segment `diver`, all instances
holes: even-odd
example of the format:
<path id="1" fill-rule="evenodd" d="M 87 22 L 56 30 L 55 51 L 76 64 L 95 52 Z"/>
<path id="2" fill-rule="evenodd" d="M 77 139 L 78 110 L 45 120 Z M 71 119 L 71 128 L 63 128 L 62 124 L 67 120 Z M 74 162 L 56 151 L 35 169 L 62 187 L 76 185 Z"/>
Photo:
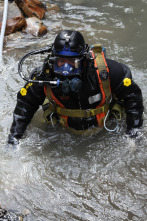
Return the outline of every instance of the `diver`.
<path id="1" fill-rule="evenodd" d="M 101 45 L 95 44 L 90 47 L 85 42 L 84 38 L 80 32 L 69 30 L 62 30 L 55 38 L 54 42 L 45 52 L 47 51 L 48 55 L 45 59 L 43 65 L 34 69 L 25 85 L 17 94 L 17 103 L 13 115 L 13 121 L 8 139 L 8 143 L 13 144 L 17 143 L 22 137 L 27 127 L 34 115 L 41 105 L 43 105 L 44 117 L 53 127 L 59 124 L 78 132 L 92 129 L 93 128 L 105 126 L 108 115 L 110 116 L 114 106 L 118 104 L 119 114 L 123 107 L 126 118 L 126 133 L 131 136 L 136 136 L 139 129 L 143 123 L 142 115 L 144 111 L 142 94 L 141 90 L 137 84 L 133 81 L 130 69 L 126 65 L 110 59 L 106 57 L 106 50 Z"/>

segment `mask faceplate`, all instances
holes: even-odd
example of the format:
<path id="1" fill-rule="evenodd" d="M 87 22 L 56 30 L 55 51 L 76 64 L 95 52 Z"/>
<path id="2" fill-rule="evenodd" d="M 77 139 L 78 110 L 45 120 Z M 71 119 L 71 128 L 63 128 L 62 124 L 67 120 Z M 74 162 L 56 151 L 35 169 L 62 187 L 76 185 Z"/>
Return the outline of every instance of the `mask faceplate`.
<path id="1" fill-rule="evenodd" d="M 79 75 L 81 72 L 81 60 L 76 58 L 64 57 L 57 57 L 55 58 L 54 67 L 54 72 L 60 75 L 65 76 L 70 76 Z"/>

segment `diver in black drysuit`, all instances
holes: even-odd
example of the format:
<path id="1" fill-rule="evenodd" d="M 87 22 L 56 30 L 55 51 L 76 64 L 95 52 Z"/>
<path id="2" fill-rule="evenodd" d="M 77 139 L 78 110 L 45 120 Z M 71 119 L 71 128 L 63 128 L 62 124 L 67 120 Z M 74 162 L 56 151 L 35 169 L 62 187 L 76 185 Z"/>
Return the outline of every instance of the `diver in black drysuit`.
<path id="1" fill-rule="evenodd" d="M 136 135 L 136 130 L 142 126 L 143 122 L 142 116 L 144 108 L 143 107 L 143 101 L 141 89 L 139 87 L 132 79 L 131 71 L 126 65 L 122 64 L 110 59 L 106 58 L 107 66 L 108 64 L 109 72 L 110 84 L 112 93 L 118 100 L 122 102 L 126 115 L 127 134 L 131 136 Z M 33 116 L 38 109 L 40 105 L 42 105 L 44 101 L 46 96 L 44 90 L 44 84 L 33 84 L 27 88 L 27 94 L 23 97 L 19 90 L 17 97 L 17 103 L 13 115 L 13 122 L 11 127 L 9 136 L 8 143 L 14 144 L 16 142 L 21 139 L 25 131 Z M 98 103 L 91 104 L 91 105 L 87 102 L 90 90 L 94 90 L 99 91 L 99 86 L 95 69 L 94 70 L 93 65 L 87 62 L 81 78 L 83 85 L 81 92 L 76 93 L 70 92 L 68 93 L 69 99 L 62 99 L 66 96 L 62 91 L 61 86 L 53 89 L 56 96 L 59 100 L 61 99 L 63 104 L 66 108 L 75 109 L 83 109 L 96 108 Z M 95 122 L 91 117 L 91 120 L 87 119 L 74 118 L 70 117 L 68 122 L 69 126 L 77 130 L 79 130 L 82 124 L 82 129 L 86 129 L 94 125 L 95 126 Z M 131 77 L 131 85 L 128 87 L 124 86 L 122 82 L 126 75 Z M 40 71 L 40 68 L 37 68 L 33 71 L 36 73 Z"/>

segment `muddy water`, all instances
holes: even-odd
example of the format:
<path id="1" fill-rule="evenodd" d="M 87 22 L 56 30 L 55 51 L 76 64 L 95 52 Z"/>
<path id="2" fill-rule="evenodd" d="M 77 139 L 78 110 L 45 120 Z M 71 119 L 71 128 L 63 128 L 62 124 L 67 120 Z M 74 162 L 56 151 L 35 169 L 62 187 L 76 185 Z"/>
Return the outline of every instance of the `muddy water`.
<path id="1" fill-rule="evenodd" d="M 147 99 L 146 95 L 147 91 L 147 46 L 146 42 L 147 32 L 146 24 L 147 20 L 147 0 L 134 0 L 126 1 L 114 0 L 110 1 L 82 0 L 72 0 L 59 1 L 50 1 L 50 3 L 57 3 L 61 10 L 59 14 L 47 14 L 43 22 L 47 25 L 49 30 L 47 35 L 41 38 L 34 38 L 29 35 L 18 36 L 13 40 L 9 40 L 5 46 L 4 51 L 4 64 L 1 68 L 0 81 L 0 86 L 1 90 L 0 97 L 0 138 L 1 142 L 0 147 L 0 203 L 4 206 L 18 211 L 22 211 L 27 208 L 31 213 L 26 220 L 37 221 L 63 220 L 110 221 L 126 220 L 143 221 L 147 220 L 147 209 L 146 205 L 147 189 L 147 169 L 146 165 L 147 159 L 146 153 L 147 141 Z M 144 116 L 144 124 L 140 135 L 137 140 L 129 140 L 124 133 L 126 128 L 124 120 L 119 126 L 119 130 L 114 133 L 110 133 L 104 130 L 89 136 L 76 136 L 61 128 L 54 128 L 48 127 L 42 119 L 42 109 L 37 112 L 27 130 L 25 137 L 16 149 L 6 145 L 7 138 L 12 120 L 12 115 L 16 102 L 16 93 L 24 84 L 17 72 L 17 65 L 19 60 L 23 55 L 31 50 L 43 47 L 51 43 L 59 30 L 72 28 L 82 32 L 88 44 L 100 43 L 107 48 L 107 56 L 118 61 L 126 64 L 131 68 L 134 79 L 142 89 L 145 109 Z M 30 67 L 24 64 L 24 71 L 31 69 L 35 66 L 41 64 L 42 57 L 37 58 L 30 58 Z"/>

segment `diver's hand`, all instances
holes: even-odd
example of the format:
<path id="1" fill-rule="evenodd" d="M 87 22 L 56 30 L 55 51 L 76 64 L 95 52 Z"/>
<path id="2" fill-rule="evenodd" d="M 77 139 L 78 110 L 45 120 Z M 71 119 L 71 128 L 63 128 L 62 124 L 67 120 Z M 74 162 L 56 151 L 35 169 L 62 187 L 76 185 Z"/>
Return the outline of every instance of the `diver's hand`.
<path id="1" fill-rule="evenodd" d="M 131 128 L 131 129 L 127 131 L 127 135 L 128 134 L 130 138 L 137 138 L 139 136 L 140 132 L 139 128 Z"/>
<path id="2" fill-rule="evenodd" d="M 11 134 L 9 134 L 8 139 L 8 144 L 16 145 L 19 144 L 19 139 L 18 139 Z"/>

